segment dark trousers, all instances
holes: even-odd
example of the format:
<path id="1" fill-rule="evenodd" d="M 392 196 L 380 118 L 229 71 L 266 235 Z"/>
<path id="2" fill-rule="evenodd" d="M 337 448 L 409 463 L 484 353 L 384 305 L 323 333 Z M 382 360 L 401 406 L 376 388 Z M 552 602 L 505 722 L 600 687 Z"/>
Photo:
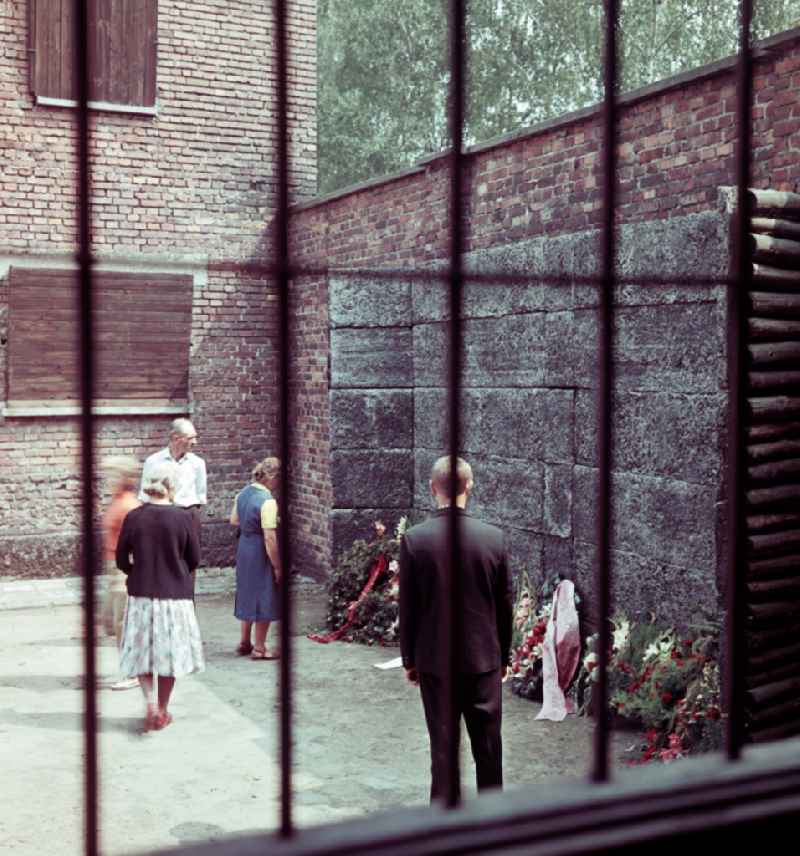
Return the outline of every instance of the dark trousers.
<path id="1" fill-rule="evenodd" d="M 455 677 L 457 705 L 452 726 L 455 739 L 460 742 L 460 721 L 463 716 L 471 744 L 472 753 L 475 763 L 478 790 L 502 786 L 502 744 L 501 737 L 502 687 L 500 669 L 489 672 L 476 674 L 460 674 Z M 419 683 L 430 741 L 431 757 L 431 800 L 446 796 L 447 776 L 447 734 L 445 686 L 442 677 L 429 673 L 419 673 Z M 460 782 L 456 781 L 456 793 L 460 795 Z"/>

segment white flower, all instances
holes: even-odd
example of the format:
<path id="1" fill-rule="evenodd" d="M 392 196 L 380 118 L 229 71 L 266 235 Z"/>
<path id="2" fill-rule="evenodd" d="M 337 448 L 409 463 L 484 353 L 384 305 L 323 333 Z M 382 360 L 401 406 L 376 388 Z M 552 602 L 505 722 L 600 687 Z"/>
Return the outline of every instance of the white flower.
<path id="1" fill-rule="evenodd" d="M 617 622 L 613 622 L 614 625 L 612 647 L 618 651 L 626 649 L 630 633 L 630 623 L 628 619 L 623 619 Z"/>
<path id="2" fill-rule="evenodd" d="M 653 658 L 668 659 L 674 649 L 675 638 L 671 631 L 661 637 L 650 644 L 645 650 L 643 657 L 644 663 Z"/>
<path id="3" fill-rule="evenodd" d="M 398 541 L 405 533 L 408 527 L 408 516 L 402 516 L 399 521 L 395 529 L 395 536 Z"/>
<path id="4" fill-rule="evenodd" d="M 389 564 L 388 569 L 392 574 L 396 574 L 399 569 L 399 565 L 398 561 L 393 559 Z"/>

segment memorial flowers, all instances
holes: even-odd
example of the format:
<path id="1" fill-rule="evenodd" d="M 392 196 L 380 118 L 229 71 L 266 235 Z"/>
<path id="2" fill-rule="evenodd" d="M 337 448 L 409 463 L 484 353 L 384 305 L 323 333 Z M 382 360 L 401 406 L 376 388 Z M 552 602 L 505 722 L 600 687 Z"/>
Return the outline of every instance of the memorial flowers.
<path id="1" fill-rule="evenodd" d="M 514 612 L 514 620 L 511 663 L 510 667 L 512 692 L 524 698 L 536 701 L 542 701 L 543 664 L 542 660 L 545 635 L 552 608 L 553 595 L 561 579 L 560 575 L 553 575 L 542 585 L 537 598 L 532 593 L 532 589 L 528 575 L 524 573 L 519 577 L 519 585 Z M 576 593 L 575 598 L 576 608 L 580 603 L 580 598 Z"/>
<path id="2" fill-rule="evenodd" d="M 399 565 L 398 561 L 400 540 L 408 525 L 408 518 L 402 517 L 393 534 L 388 535 L 386 526 L 380 519 L 374 522 L 374 537 L 368 541 L 358 538 L 341 556 L 328 581 L 328 604 L 326 624 L 330 632 L 326 634 L 311 634 L 310 638 L 319 642 L 328 642 L 336 639 L 367 644 L 396 645 L 398 632 Z"/>
<path id="3" fill-rule="evenodd" d="M 634 746 L 639 755 L 632 763 L 655 761 L 670 762 L 690 754 L 720 748 L 722 733 L 719 671 L 717 656 L 719 630 L 715 627 L 706 627 L 679 634 L 675 629 L 646 622 L 634 623 L 625 618 L 617 618 L 612 623 L 613 630 L 608 669 L 610 711 L 617 723 L 643 730 L 643 740 Z M 586 652 L 578 682 L 578 692 L 582 699 L 584 712 L 592 708 L 591 689 L 597 678 L 597 635 L 586 640 Z"/>

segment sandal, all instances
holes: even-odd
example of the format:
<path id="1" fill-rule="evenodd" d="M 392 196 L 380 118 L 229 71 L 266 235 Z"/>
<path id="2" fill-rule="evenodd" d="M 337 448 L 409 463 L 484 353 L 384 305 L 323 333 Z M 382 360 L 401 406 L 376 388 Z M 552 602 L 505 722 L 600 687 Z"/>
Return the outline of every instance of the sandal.
<path id="1" fill-rule="evenodd" d="M 253 645 L 249 642 L 243 641 L 242 640 L 235 650 L 235 653 L 240 656 L 246 656 L 252 653 L 253 649 Z"/>
<path id="2" fill-rule="evenodd" d="M 262 649 L 257 647 L 252 650 L 250 657 L 253 660 L 274 660 L 278 659 L 278 655 L 267 650 L 266 648 Z"/>

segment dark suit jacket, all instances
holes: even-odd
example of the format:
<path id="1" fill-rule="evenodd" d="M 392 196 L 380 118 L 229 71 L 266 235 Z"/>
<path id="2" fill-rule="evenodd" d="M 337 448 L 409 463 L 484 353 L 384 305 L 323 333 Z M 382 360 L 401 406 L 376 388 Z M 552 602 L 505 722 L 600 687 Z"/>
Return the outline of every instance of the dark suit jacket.
<path id="1" fill-rule="evenodd" d="M 459 649 L 459 672 L 473 674 L 487 672 L 508 664 L 512 631 L 512 604 L 511 583 L 506 561 L 503 533 L 499 528 L 475 519 L 458 508 L 458 522 L 460 527 L 462 564 L 460 568 L 462 639 Z M 400 555 L 400 637 L 403 666 L 423 672 L 443 674 L 449 669 L 446 659 L 448 630 L 442 620 L 445 599 L 449 596 L 446 587 L 448 509 L 440 509 L 428 520 L 409 529 L 402 540 Z"/>

